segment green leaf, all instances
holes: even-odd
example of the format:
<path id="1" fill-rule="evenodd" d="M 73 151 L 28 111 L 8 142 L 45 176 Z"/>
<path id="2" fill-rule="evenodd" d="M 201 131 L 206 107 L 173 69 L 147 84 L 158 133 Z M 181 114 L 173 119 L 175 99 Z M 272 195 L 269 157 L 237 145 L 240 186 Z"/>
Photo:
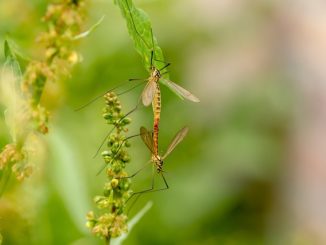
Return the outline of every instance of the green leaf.
<path id="1" fill-rule="evenodd" d="M 86 31 L 79 34 L 74 37 L 73 40 L 76 40 L 81 39 L 86 37 L 100 25 L 104 19 L 105 16 L 103 15 L 99 20 Z"/>
<path id="2" fill-rule="evenodd" d="M 18 62 L 14 53 L 13 53 L 8 41 L 5 39 L 4 46 L 5 62 L 1 70 L 0 85 L 0 101 L 4 106 L 6 108 L 4 112 L 5 121 L 8 127 L 11 136 L 14 142 L 21 142 L 25 138 L 26 134 L 26 118 L 22 112 L 22 108 L 24 108 L 24 102 L 22 94 L 20 89 L 20 85 L 22 80 L 22 75 L 19 63 Z"/>
<path id="3" fill-rule="evenodd" d="M 50 171 L 52 180 L 54 185 L 62 199 L 76 227 L 84 234 L 88 234 L 88 231 L 84 225 L 85 220 L 84 215 L 91 209 L 90 196 L 88 187 L 86 184 L 86 175 L 82 165 L 80 164 L 81 160 L 79 157 L 78 149 L 75 149 L 71 141 L 64 130 L 58 127 L 53 126 L 53 130 L 56 134 L 50 134 L 48 138 L 51 149 L 51 156 L 52 162 L 57 163 L 50 166 Z"/>
<path id="4" fill-rule="evenodd" d="M 16 57 L 12 51 L 9 44 L 7 40 L 6 39 L 4 43 L 4 47 L 5 61 L 4 66 L 6 69 L 10 69 L 11 71 L 16 77 L 21 78 L 22 76 L 21 68 L 20 67 L 19 63 L 16 58 Z M 20 79 L 18 80 L 20 80 L 19 82 L 22 80 Z"/>
<path id="5" fill-rule="evenodd" d="M 112 239 L 111 244 L 114 245 L 120 245 L 128 236 L 133 228 L 140 220 L 149 210 L 152 206 L 153 204 L 151 201 L 149 202 L 128 222 L 128 233 L 124 234 L 121 236 L 115 239 Z"/>
<path id="6" fill-rule="evenodd" d="M 144 61 L 145 68 L 150 71 L 151 64 L 153 65 L 158 68 L 164 67 L 164 59 L 162 51 L 158 44 L 157 40 L 153 34 L 152 30 L 152 26 L 149 18 L 147 14 L 142 10 L 138 8 L 133 4 L 132 0 L 116 0 L 115 2 L 119 7 L 126 21 L 129 34 L 133 41 L 136 51 L 140 54 Z M 154 56 L 153 59 L 151 55 L 153 51 Z M 152 64 L 151 63 L 151 57 L 152 59 Z"/>
<path id="7" fill-rule="evenodd" d="M 6 59 L 10 58 L 14 58 L 13 54 L 12 53 L 7 40 L 5 40 L 4 45 L 4 51 L 5 57 Z"/>

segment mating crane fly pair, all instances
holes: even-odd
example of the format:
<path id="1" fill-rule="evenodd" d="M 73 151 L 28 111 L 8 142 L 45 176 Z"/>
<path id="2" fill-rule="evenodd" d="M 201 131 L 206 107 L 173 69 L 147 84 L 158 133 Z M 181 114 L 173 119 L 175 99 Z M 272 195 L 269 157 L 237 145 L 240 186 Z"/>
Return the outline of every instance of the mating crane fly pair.
<path id="1" fill-rule="evenodd" d="M 142 139 L 152 153 L 152 161 L 155 165 L 158 172 L 162 172 L 162 161 L 175 147 L 185 136 L 188 132 L 188 128 L 184 128 L 179 131 L 175 137 L 167 151 L 168 154 L 165 154 L 163 158 L 161 159 L 158 152 L 158 140 L 159 126 L 161 107 L 161 95 L 159 83 L 161 81 L 182 98 L 184 98 L 194 102 L 199 102 L 199 99 L 187 90 L 178 85 L 173 82 L 166 79 L 162 78 L 161 71 L 168 67 L 171 63 L 167 63 L 161 68 L 159 69 L 153 65 L 153 59 L 155 59 L 154 46 L 154 39 L 151 27 L 150 30 L 152 44 L 151 48 L 139 32 L 135 24 L 134 18 L 132 14 L 132 11 L 128 3 L 128 0 L 124 0 L 135 32 L 137 33 L 137 35 L 142 41 L 148 50 L 150 50 L 150 76 L 147 80 L 147 83 L 141 95 L 142 102 L 144 106 L 148 106 L 152 103 L 154 117 L 153 128 L 153 132 L 151 135 L 145 128 L 141 127 L 140 134 Z M 167 185 L 163 175 L 162 176 L 166 185 Z M 161 61 L 159 62 L 166 63 L 162 61 Z"/>
<path id="2" fill-rule="evenodd" d="M 143 105 L 146 107 L 152 104 L 154 117 L 153 128 L 153 132 L 148 131 L 145 127 L 140 127 L 140 134 L 141 138 L 152 154 L 151 161 L 154 165 L 158 174 L 162 176 L 166 188 L 154 190 L 154 176 L 152 179 L 152 187 L 144 191 L 136 192 L 132 195 L 148 192 L 166 189 L 169 187 L 163 173 L 163 161 L 184 138 L 187 134 L 189 129 L 185 127 L 179 130 L 171 142 L 165 154 L 161 157 L 158 150 L 158 138 L 161 107 L 161 94 L 159 85 L 160 81 L 183 99 L 186 99 L 193 102 L 199 102 L 198 98 L 190 92 L 182 87 L 171 81 L 162 77 L 163 74 L 168 72 L 161 72 L 171 64 L 167 63 L 155 59 L 154 37 L 153 36 L 152 29 L 150 28 L 152 47 L 148 44 L 139 32 L 136 26 L 132 12 L 127 0 L 121 0 L 125 2 L 134 31 L 150 52 L 150 76 L 146 79 L 129 79 L 129 81 L 142 80 L 140 84 L 136 85 L 132 89 L 140 85 L 144 82 L 147 82 L 143 90 L 136 106 L 124 116 L 121 120 L 126 117 L 137 109 L 141 100 Z M 153 60 L 164 63 L 166 64 L 160 69 L 153 65 Z M 107 135 L 102 142 L 102 143 L 95 155 L 96 156 L 105 142 L 108 135 L 112 133 L 114 127 Z M 78 110 L 83 108 L 103 96 L 101 95 L 92 100 Z M 118 88 L 121 86 L 118 86 L 105 92 L 108 93 Z M 126 178 L 134 177 L 140 170 L 134 174 Z M 123 94 L 131 90 L 129 89 L 119 94 Z M 112 161 L 115 157 L 113 155 Z M 125 139 L 131 138 L 132 136 Z"/>

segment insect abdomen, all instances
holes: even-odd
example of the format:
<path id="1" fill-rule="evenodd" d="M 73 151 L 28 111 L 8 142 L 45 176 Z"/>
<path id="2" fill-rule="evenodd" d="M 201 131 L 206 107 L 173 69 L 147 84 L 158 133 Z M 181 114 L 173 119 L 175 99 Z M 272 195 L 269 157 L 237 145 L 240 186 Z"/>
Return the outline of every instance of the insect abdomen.
<path id="1" fill-rule="evenodd" d="M 157 86 L 153 101 L 153 111 L 154 117 L 153 134 L 154 150 L 155 155 L 158 155 L 158 143 L 159 125 L 160 120 L 161 104 L 161 96 L 160 89 L 158 84 L 157 82 Z"/>

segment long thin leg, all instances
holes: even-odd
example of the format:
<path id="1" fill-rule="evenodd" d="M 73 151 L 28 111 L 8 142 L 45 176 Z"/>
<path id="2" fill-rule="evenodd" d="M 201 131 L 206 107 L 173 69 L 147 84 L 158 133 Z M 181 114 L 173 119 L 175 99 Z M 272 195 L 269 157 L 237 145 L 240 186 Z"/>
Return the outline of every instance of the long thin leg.
<path id="1" fill-rule="evenodd" d="M 136 195 L 140 195 L 142 194 L 154 192 L 161 191 L 169 189 L 168 183 L 167 182 L 162 172 L 161 171 L 161 175 L 165 184 L 165 187 L 164 188 L 154 189 L 154 176 L 153 174 L 152 180 L 152 184 L 151 188 L 141 191 L 137 192 L 134 192 L 129 198 L 126 202 L 127 203 L 132 197 Z"/>
<path id="2" fill-rule="evenodd" d="M 156 59 L 152 59 L 154 60 L 161 63 L 167 64 L 171 64 L 172 63 L 168 62 Z"/>
<path id="3" fill-rule="evenodd" d="M 163 179 L 166 186 L 167 187 L 162 190 L 169 189 L 169 186 L 162 172 L 161 171 L 161 175 Z"/>
<path id="4" fill-rule="evenodd" d="M 168 73 L 168 71 L 161 73 L 161 76 L 163 76 L 163 75 Z"/>
<path id="5" fill-rule="evenodd" d="M 161 171 L 161 175 L 163 179 L 166 186 L 165 188 L 158 189 L 154 190 L 154 176 L 152 179 L 152 187 L 146 191 L 146 190 L 139 192 L 134 193 L 134 195 L 137 195 L 133 202 L 131 204 L 128 210 L 127 211 L 127 215 L 129 215 L 129 213 L 134 205 L 137 201 L 141 195 L 142 194 L 152 192 L 160 191 L 169 189 L 169 187 L 165 178 L 162 172 Z M 130 200 L 133 195 L 126 201 L 126 203 Z"/>
<path id="6" fill-rule="evenodd" d="M 133 174 L 129 176 L 117 178 L 118 179 L 132 178 L 136 176 L 136 175 L 147 167 L 151 162 L 150 160 L 149 162 L 144 165 L 143 167 L 138 170 Z"/>
<path id="7" fill-rule="evenodd" d="M 170 63 L 166 63 L 166 65 L 159 69 L 159 71 L 163 70 L 172 64 Z"/>
<path id="8" fill-rule="evenodd" d="M 154 50 L 152 50 L 151 53 L 150 63 L 151 69 L 153 66 L 153 60 L 154 54 Z"/>
<path id="9" fill-rule="evenodd" d="M 121 87 L 122 87 L 131 81 L 145 80 L 143 79 L 129 79 L 129 80 L 122 83 L 108 90 L 103 93 L 102 93 L 89 101 L 85 104 L 81 106 L 80 107 L 75 109 L 75 111 L 79 111 L 83 109 L 97 100 L 102 97 L 106 94 L 115 90 Z M 137 87 L 138 85 L 134 87 L 133 88 L 128 90 L 129 91 Z"/>
<path id="10" fill-rule="evenodd" d="M 154 173 L 153 171 L 152 184 L 151 188 L 148 189 L 143 191 L 133 193 L 126 202 L 126 203 L 134 196 L 136 196 L 135 200 L 132 202 L 127 212 L 128 215 L 134 205 L 142 194 L 148 193 L 151 192 L 161 191 L 169 189 L 169 186 L 162 172 L 161 171 L 161 175 L 165 184 L 165 188 L 155 189 L 154 188 Z M 154 165 L 153 166 L 154 168 Z M 155 168 L 154 169 L 155 171 Z"/>
<path id="11" fill-rule="evenodd" d="M 151 66 L 152 68 L 153 66 L 153 59 L 156 60 L 155 57 L 155 51 L 154 40 L 152 28 L 150 28 L 152 42 L 152 46 L 151 57 L 151 64 L 150 62 Z"/>
<path id="12" fill-rule="evenodd" d="M 101 94 L 90 100 L 90 101 L 83 105 L 78 108 L 75 109 L 76 112 L 81 110 L 83 109 L 97 100 L 102 97 L 106 94 L 112 91 L 117 88 L 117 86 L 113 88 L 109 90 L 108 90 L 105 92 Z"/>
<path id="13" fill-rule="evenodd" d="M 122 147 L 123 143 L 129 139 L 133 138 L 134 137 L 140 136 L 142 134 L 138 134 L 130 136 L 126 138 L 122 141 L 122 142 L 118 147 L 117 151 L 116 152 L 109 163 L 107 163 L 103 164 L 103 165 L 97 173 L 96 176 L 97 176 L 104 170 L 106 166 L 110 165 L 115 158 L 119 153 L 120 148 Z M 130 178 L 128 177 L 123 177 L 126 178 Z M 136 176 L 134 175 L 130 177 Z"/>
<path id="14" fill-rule="evenodd" d="M 156 59 L 155 56 L 155 51 L 154 40 L 152 28 L 150 29 L 151 31 L 152 47 L 150 65 L 151 63 L 151 67 L 153 67 L 153 60 L 166 64 L 163 68 L 159 69 L 160 71 L 169 66 L 171 63 L 166 62 L 161 60 Z"/>
<path id="15" fill-rule="evenodd" d="M 150 191 L 154 189 L 155 179 L 155 168 L 153 163 L 152 170 L 152 176 L 151 187 L 142 191 L 132 193 L 132 194 L 128 199 L 126 202 L 126 205 L 127 203 L 133 196 L 138 195 L 142 193 L 144 193 Z"/>
<path id="16" fill-rule="evenodd" d="M 106 141 L 106 140 L 115 128 L 114 126 L 106 135 L 101 142 L 101 143 L 96 152 L 93 156 L 94 159 L 98 154 L 101 149 Z"/>
<path id="17" fill-rule="evenodd" d="M 171 64 L 164 61 L 159 60 L 155 58 L 155 50 L 154 39 L 152 27 L 150 30 L 151 34 L 152 44 L 151 59 L 151 66 L 153 66 L 153 60 L 166 64 L 163 68 L 159 69 L 160 71 L 164 69 L 165 68 Z"/>
<path id="18" fill-rule="evenodd" d="M 145 80 L 140 83 L 134 86 L 129 89 L 126 90 L 122 92 L 117 94 L 117 96 L 120 96 L 124 94 L 129 92 L 130 91 L 131 91 L 136 88 L 140 86 L 145 82 L 148 80 Z"/>
<path id="19" fill-rule="evenodd" d="M 156 189 L 153 188 L 151 189 L 138 192 L 133 193 L 135 194 L 138 194 L 147 193 L 161 191 L 169 189 L 169 187 L 165 178 L 162 172 L 161 171 L 161 175 L 165 184 L 165 187 L 164 188 Z"/>
<path id="20" fill-rule="evenodd" d="M 101 143 L 99 147 L 93 157 L 94 158 L 96 157 L 106 141 L 106 140 L 108 137 L 116 127 L 114 126 L 108 133 L 104 138 Z M 118 122 L 119 123 L 125 118 L 138 109 L 138 107 L 140 103 L 140 99 L 139 97 L 137 104 L 134 108 L 121 118 Z"/>
<path id="21" fill-rule="evenodd" d="M 129 214 L 132 208 L 138 200 L 141 195 L 137 195 L 133 202 L 131 203 L 127 211 L 127 216 L 129 216 Z"/>

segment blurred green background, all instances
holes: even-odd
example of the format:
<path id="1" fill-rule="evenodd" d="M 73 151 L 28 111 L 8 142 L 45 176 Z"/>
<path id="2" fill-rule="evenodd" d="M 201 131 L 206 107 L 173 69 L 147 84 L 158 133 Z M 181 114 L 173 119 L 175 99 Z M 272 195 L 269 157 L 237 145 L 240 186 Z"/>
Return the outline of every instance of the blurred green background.
<path id="1" fill-rule="evenodd" d="M 133 217 L 150 199 L 155 204 L 130 233 L 125 244 L 278 244 L 278 229 L 283 220 L 279 211 L 281 195 L 280 191 L 284 171 L 296 91 L 283 64 L 282 55 L 274 55 L 280 50 L 279 41 L 275 36 L 277 21 L 275 17 L 275 5 L 268 1 L 139 0 L 134 3 L 146 11 L 152 20 L 153 29 L 166 58 L 173 65 L 169 68 L 171 80 L 188 89 L 202 100 L 198 104 L 180 100 L 170 90 L 162 86 L 162 114 L 160 133 L 160 150 L 164 151 L 174 134 L 184 125 L 188 125 L 190 129 L 188 136 L 165 161 L 166 178 L 170 186 L 168 191 L 143 195 L 130 212 Z M 119 9 L 111 0 L 98 0 L 89 2 L 89 13 L 85 29 L 105 14 L 105 20 L 90 36 L 80 42 L 78 49 L 84 60 L 75 67 L 70 77 L 54 84 L 48 84 L 42 103 L 52 111 L 50 133 L 43 138 L 46 149 L 43 165 L 35 167 L 36 174 L 21 184 L 9 189 L 0 202 L 0 225 L 5 244 L 104 244 L 101 240 L 93 237 L 85 226 L 85 215 L 90 210 L 96 210 L 92 200 L 95 195 L 101 194 L 105 176 L 96 174 L 102 163 L 101 157 L 91 158 L 109 129 L 100 113 L 104 103 L 101 99 L 78 113 L 73 110 L 99 94 L 128 79 L 147 77 L 141 58 L 134 49 Z M 38 0 L 0 1 L 0 44 L 7 35 L 25 57 L 39 58 L 43 48 L 36 44 L 35 38 L 46 27 L 40 20 L 45 11 L 47 2 Z M 151 156 L 139 138 L 132 141 L 132 160 L 127 172 L 132 173 L 143 165 Z M 152 124 L 152 113 L 150 108 L 142 108 L 131 115 L 130 134 L 135 134 L 142 125 L 150 128 Z M 150 167 L 133 179 L 133 190 L 140 190 L 150 185 L 151 178 Z M 135 104 L 141 92 L 139 88 L 121 97 L 124 111 L 129 111 Z M 1 112 L 0 133 L 0 148 L 4 146 L 10 139 Z M 158 186 L 164 184 L 157 178 Z"/>

